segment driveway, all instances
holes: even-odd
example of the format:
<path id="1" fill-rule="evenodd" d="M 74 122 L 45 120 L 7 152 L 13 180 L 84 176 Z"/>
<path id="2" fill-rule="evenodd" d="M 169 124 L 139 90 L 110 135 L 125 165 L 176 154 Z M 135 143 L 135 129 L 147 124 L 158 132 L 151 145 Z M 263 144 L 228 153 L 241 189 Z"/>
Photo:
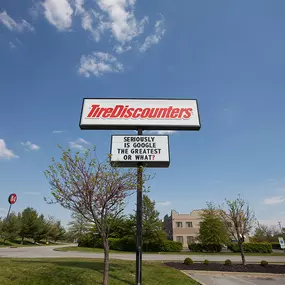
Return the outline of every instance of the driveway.
<path id="1" fill-rule="evenodd" d="M 228 274 L 212 272 L 211 273 L 207 272 L 202 272 L 202 273 L 195 271 L 194 273 L 188 272 L 183 272 L 185 273 L 198 282 L 202 285 L 285 285 L 285 275 L 276 275 L 268 274 L 270 275 L 260 274 L 253 274 L 241 273 L 243 274 L 236 273 L 232 273 Z"/>
<path id="2" fill-rule="evenodd" d="M 57 246 L 48 246 L 30 247 L 8 248 L 0 248 L 0 257 L 19 258 L 104 258 L 103 253 L 72 252 L 74 251 L 67 252 L 55 251 L 53 250 L 57 248 L 64 246 L 61 245 Z M 166 254 L 143 254 L 143 260 L 152 261 L 182 261 L 187 257 L 191 257 L 195 261 L 203 261 L 207 259 L 211 261 L 223 261 L 226 259 L 230 259 L 234 262 L 241 262 L 240 256 L 228 255 L 196 255 Z M 261 260 L 265 260 L 269 262 L 285 262 L 285 255 L 283 256 L 248 256 L 246 259 L 248 263 L 253 262 L 251 263 L 260 262 Z M 110 259 L 135 260 L 135 254 L 123 253 L 121 254 L 110 254 Z M 67 246 L 75 246 L 73 245 L 64 245 Z"/>

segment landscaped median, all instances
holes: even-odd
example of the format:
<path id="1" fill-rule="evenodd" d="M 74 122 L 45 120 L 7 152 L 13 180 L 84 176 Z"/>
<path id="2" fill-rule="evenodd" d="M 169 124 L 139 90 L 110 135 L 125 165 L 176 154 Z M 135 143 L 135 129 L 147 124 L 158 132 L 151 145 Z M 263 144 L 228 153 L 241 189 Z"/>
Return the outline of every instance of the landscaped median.
<path id="1" fill-rule="evenodd" d="M 186 258 L 183 263 L 181 262 L 170 262 L 164 263 L 172 268 L 185 271 L 208 271 L 231 272 L 241 272 L 260 273 L 281 274 L 285 274 L 285 267 L 284 263 L 282 264 L 270 264 L 264 260 L 257 264 L 247 264 L 243 265 L 239 263 L 233 263 L 229 258 L 223 262 L 213 262 L 206 260 L 203 262 L 195 262 L 190 258 Z"/>
<path id="2" fill-rule="evenodd" d="M 103 261 L 99 259 L 12 259 L 0 259 L 0 285 L 47 285 L 58 284 L 87 285 L 102 284 Z M 143 284 L 150 285 L 171 285 L 175 284 L 184 285 L 198 285 L 198 283 L 179 271 L 157 262 L 143 262 Z M 115 260 L 110 263 L 109 278 L 109 285 L 129 285 L 135 283 L 135 262 Z"/>
<path id="3" fill-rule="evenodd" d="M 145 252 L 142 254 L 153 254 L 157 253 L 162 254 L 171 254 L 192 255 L 216 255 L 220 256 L 223 255 L 233 255 L 240 256 L 240 253 L 230 252 L 213 252 L 215 253 L 207 252 L 208 253 L 198 252 L 185 251 L 181 251 L 179 252 Z M 79 252 L 100 253 L 104 253 L 103 249 L 99 248 L 98 248 L 71 246 L 72 247 L 62 247 L 56 248 L 53 250 L 57 251 L 61 251 L 68 252 L 66 251 Z M 246 253 L 246 256 L 284 256 L 284 252 L 273 252 L 271 253 Z M 122 251 L 114 250 L 110 250 L 110 253 L 122 254 L 133 253 L 135 252 Z"/>

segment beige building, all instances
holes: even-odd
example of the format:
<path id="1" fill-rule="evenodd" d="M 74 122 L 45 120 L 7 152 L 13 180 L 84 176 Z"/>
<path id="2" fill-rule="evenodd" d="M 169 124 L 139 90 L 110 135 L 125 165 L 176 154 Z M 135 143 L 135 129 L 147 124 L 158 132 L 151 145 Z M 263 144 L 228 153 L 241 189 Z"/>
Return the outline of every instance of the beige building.
<path id="1" fill-rule="evenodd" d="M 164 225 L 169 239 L 176 241 L 181 242 L 185 248 L 189 246 L 187 245 L 194 242 L 199 233 L 201 218 L 200 214 L 202 213 L 202 210 L 194 210 L 189 214 L 180 214 L 173 209 L 170 216 L 166 215 L 164 218 Z"/>
<path id="2" fill-rule="evenodd" d="M 194 242 L 199 233 L 200 225 L 201 220 L 202 222 L 201 215 L 204 210 L 194 210 L 189 214 L 180 214 L 173 209 L 170 216 L 166 215 L 164 218 L 164 224 L 165 230 L 167 234 L 168 239 L 175 241 L 181 242 L 184 248 L 188 248 L 188 244 Z M 249 242 L 249 238 L 247 234 L 245 237 L 245 242 Z"/>

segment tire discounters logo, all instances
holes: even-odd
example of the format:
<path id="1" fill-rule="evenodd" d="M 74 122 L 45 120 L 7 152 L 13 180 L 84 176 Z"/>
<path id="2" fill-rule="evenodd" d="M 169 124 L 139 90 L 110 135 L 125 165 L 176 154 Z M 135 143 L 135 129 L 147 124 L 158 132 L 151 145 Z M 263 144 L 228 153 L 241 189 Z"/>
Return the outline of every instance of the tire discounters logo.
<path id="1" fill-rule="evenodd" d="M 17 200 L 17 195 L 13 193 L 14 194 L 10 194 L 8 198 L 8 200 L 9 204 L 15 204 Z"/>
<path id="2" fill-rule="evenodd" d="M 172 99 L 168 100 L 164 99 L 84 99 L 82 109 L 80 125 L 80 129 L 133 129 L 142 128 L 148 130 L 152 129 L 159 130 L 200 130 L 200 123 L 197 102 L 196 100 L 180 99 Z"/>

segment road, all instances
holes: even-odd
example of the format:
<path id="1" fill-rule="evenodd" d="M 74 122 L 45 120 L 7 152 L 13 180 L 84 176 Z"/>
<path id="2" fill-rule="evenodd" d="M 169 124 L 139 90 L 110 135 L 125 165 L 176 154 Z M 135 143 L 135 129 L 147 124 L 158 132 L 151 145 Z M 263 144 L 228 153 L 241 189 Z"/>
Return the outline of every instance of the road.
<path id="1" fill-rule="evenodd" d="M 72 252 L 53 251 L 56 248 L 63 247 L 63 244 L 58 246 L 50 246 L 30 247 L 8 248 L 0 248 L 0 257 L 19 258 L 103 258 L 103 253 Z M 166 254 L 143 254 L 143 260 L 150 261 L 182 261 L 187 257 L 191 257 L 195 261 L 203 261 L 207 259 L 211 261 L 223 261 L 229 259 L 235 262 L 241 262 L 240 256 L 236 255 L 208 255 L 206 254 L 202 255 L 198 255 Z M 248 263 L 253 262 L 260 262 L 261 260 L 265 260 L 269 262 L 285 262 L 285 255 L 283 256 L 247 256 L 246 259 Z M 111 259 L 131 260 L 135 260 L 135 254 L 113 254 L 109 254 Z M 73 246 L 71 245 L 64 245 L 67 246 Z"/>

